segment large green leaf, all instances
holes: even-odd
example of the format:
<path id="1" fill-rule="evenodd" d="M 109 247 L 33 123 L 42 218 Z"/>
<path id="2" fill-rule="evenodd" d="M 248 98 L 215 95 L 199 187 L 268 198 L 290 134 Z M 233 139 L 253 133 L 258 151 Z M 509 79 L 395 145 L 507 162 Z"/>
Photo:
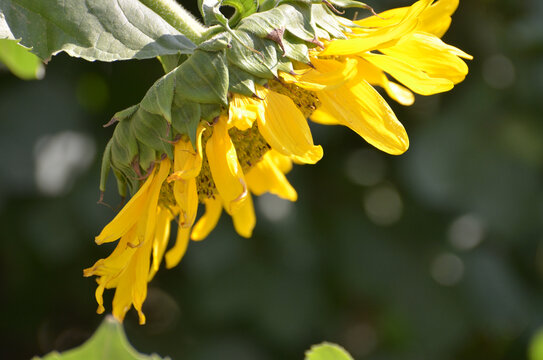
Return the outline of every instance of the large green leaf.
<path id="1" fill-rule="evenodd" d="M 180 53 L 191 53 L 195 47 L 192 42 L 158 15 L 137 0 L 0 0 L 0 39 L 21 39 L 21 44 L 32 49 L 33 53 L 46 60 L 63 50 L 71 56 L 83 58 L 90 61 L 98 60 L 105 61 L 152 58 L 161 55 L 168 55 Z"/>
<path id="2" fill-rule="evenodd" d="M 44 68 L 42 63 L 37 56 L 29 52 L 29 50 L 20 45 L 14 40 L 0 39 L 0 61 L 5 64 L 8 69 L 14 74 L 19 77 L 26 80 L 43 78 Z"/>
<path id="3" fill-rule="evenodd" d="M 149 355 L 139 354 L 129 343 L 123 329 L 122 324 L 109 315 L 89 340 L 79 347 L 62 353 L 53 352 L 41 358 L 36 357 L 32 360 L 100 360 L 104 359 L 127 360 L 159 360 L 164 359 L 155 354 Z"/>

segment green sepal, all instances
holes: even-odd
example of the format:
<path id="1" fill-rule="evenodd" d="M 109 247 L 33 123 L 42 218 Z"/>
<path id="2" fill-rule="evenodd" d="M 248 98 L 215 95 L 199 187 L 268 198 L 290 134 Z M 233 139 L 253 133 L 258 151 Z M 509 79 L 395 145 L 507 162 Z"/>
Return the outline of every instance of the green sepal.
<path id="1" fill-rule="evenodd" d="M 172 71 L 173 70 L 188 58 L 188 56 L 187 55 L 178 53 L 179 54 L 158 56 L 157 58 L 160 62 L 162 66 L 165 73 L 166 74 Z"/>
<path id="2" fill-rule="evenodd" d="M 235 35 L 239 38 L 239 41 L 233 41 L 231 48 L 226 51 L 228 59 L 231 63 L 236 65 L 243 70 L 255 76 L 269 79 L 277 76 L 278 56 L 276 48 L 276 43 L 272 40 L 260 38 L 259 36 L 240 30 L 234 30 Z"/>
<path id="3" fill-rule="evenodd" d="M 137 155 L 138 151 L 137 143 L 131 128 L 132 118 L 127 118 L 119 122 L 116 127 L 113 134 L 113 143 L 112 147 L 113 155 L 117 161 L 126 164 L 130 164 Z"/>
<path id="4" fill-rule="evenodd" d="M 308 48 L 307 43 L 299 39 L 288 33 L 284 34 L 284 39 L 283 43 L 285 51 L 285 56 L 290 59 L 304 63 L 309 63 L 310 61 Z"/>
<path id="5" fill-rule="evenodd" d="M 172 71 L 155 82 L 147 92 L 140 104 L 141 108 L 150 113 L 163 116 L 171 124 L 171 113 L 172 103 L 174 95 L 175 75 Z"/>
<path id="6" fill-rule="evenodd" d="M 114 123 L 115 122 L 121 122 L 122 120 L 131 118 L 139 108 L 139 104 L 136 104 L 114 114 L 114 115 L 109 123 L 103 126 L 107 126 Z"/>
<path id="7" fill-rule="evenodd" d="M 227 106 L 228 76 L 228 68 L 224 51 L 214 52 L 209 52 L 201 50 L 196 50 L 192 56 L 175 70 L 175 96 L 190 101 L 201 103 L 221 103 Z"/>
<path id="8" fill-rule="evenodd" d="M 368 5 L 364 3 L 353 0 L 328 0 L 328 2 L 337 7 L 344 8 L 361 8 L 369 10 L 373 9 Z"/>
<path id="9" fill-rule="evenodd" d="M 230 64 L 229 69 L 229 76 L 230 82 L 229 87 L 229 91 L 237 93 L 248 96 L 252 96 L 256 93 L 255 82 L 255 77 L 248 73 L 242 70 L 233 64 Z"/>
<path id="10" fill-rule="evenodd" d="M 127 190 L 128 186 L 126 180 L 126 176 L 122 173 L 114 168 L 113 169 L 117 185 L 117 189 L 118 193 L 121 197 L 126 198 L 127 194 Z M 132 193 L 132 191 L 130 188 L 130 192 Z"/>
<path id="11" fill-rule="evenodd" d="M 222 110 L 221 106 L 217 104 L 200 104 L 201 112 L 201 118 L 206 121 L 211 122 L 217 117 L 221 114 Z"/>
<path id="12" fill-rule="evenodd" d="M 153 163 L 155 163 L 157 159 L 157 155 L 156 151 L 151 148 L 140 142 L 138 142 L 138 146 L 139 152 L 138 162 L 140 167 L 144 172 L 148 171 L 151 167 Z"/>
<path id="13" fill-rule="evenodd" d="M 311 9 L 312 9 L 312 17 L 317 25 L 319 27 L 324 30 L 330 34 L 332 38 L 340 39 L 344 39 L 346 38 L 343 32 L 343 28 L 337 20 L 337 17 L 333 15 L 329 9 L 323 5 L 313 5 Z"/>
<path id="14" fill-rule="evenodd" d="M 107 179 L 110 171 L 111 169 L 111 150 L 113 139 L 110 139 L 107 144 L 105 148 L 104 153 L 102 157 L 101 166 L 100 183 L 99 188 L 101 192 L 105 192 L 106 188 Z"/>
<path id="15" fill-rule="evenodd" d="M 198 46 L 198 49 L 210 52 L 220 51 L 225 49 L 230 46 L 231 40 L 231 36 L 228 32 L 223 32 L 218 34 L 210 39 L 205 41 Z"/>
<path id="16" fill-rule="evenodd" d="M 192 102 L 187 102 L 182 104 L 178 104 L 173 108 L 172 115 L 172 125 L 175 130 L 181 134 L 187 134 L 194 148 L 196 143 L 197 130 L 201 117 L 201 108 L 200 104 Z"/>
<path id="17" fill-rule="evenodd" d="M 159 154 L 164 153 L 173 159 L 173 147 L 171 143 L 172 137 L 172 130 L 170 125 L 162 116 L 150 113 L 142 109 L 141 109 L 132 117 L 131 127 L 136 139 L 145 145 L 157 151 Z"/>

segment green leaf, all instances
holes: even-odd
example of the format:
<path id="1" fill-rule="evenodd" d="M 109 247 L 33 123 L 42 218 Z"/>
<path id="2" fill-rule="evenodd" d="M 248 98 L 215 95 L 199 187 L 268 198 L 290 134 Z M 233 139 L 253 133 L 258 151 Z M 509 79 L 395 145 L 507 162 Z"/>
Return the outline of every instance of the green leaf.
<path id="1" fill-rule="evenodd" d="M 174 69 L 187 58 L 187 55 L 175 54 L 173 55 L 163 55 L 158 57 L 158 59 L 162 65 L 163 69 L 166 74 L 170 72 Z"/>
<path id="2" fill-rule="evenodd" d="M 321 28 L 329 33 L 333 37 L 339 39 L 344 39 L 345 37 L 342 27 L 338 21 L 337 22 L 337 17 L 330 13 L 330 10 L 323 5 L 312 5 L 312 17 L 317 25 Z"/>
<path id="3" fill-rule="evenodd" d="M 329 2 L 333 5 L 337 7 L 346 8 L 361 8 L 369 10 L 373 9 L 368 5 L 364 3 L 353 0 L 329 0 Z"/>
<path id="4" fill-rule="evenodd" d="M 74 57 L 81 57 L 87 60 L 113 61 L 117 60 L 153 58 L 162 55 L 171 55 L 181 53 L 192 53 L 195 46 L 190 40 L 170 25 L 158 15 L 137 0 L 68 0 L 0 0 L 0 39 L 21 39 L 21 44 L 32 49 L 33 53 L 45 60 L 62 51 Z"/>
<path id="5" fill-rule="evenodd" d="M 220 24 L 226 27 L 228 23 L 228 19 L 220 12 L 221 0 L 198 0 L 198 3 L 200 11 L 204 20 L 205 25 L 209 26 L 217 24 Z"/>
<path id="6" fill-rule="evenodd" d="M 306 352 L 305 356 L 305 360 L 353 360 L 349 353 L 344 349 L 338 345 L 326 342 L 321 344 L 312 346 L 311 349 Z"/>
<path id="7" fill-rule="evenodd" d="M 131 346 L 127 339 L 121 324 L 111 316 L 107 316 L 93 336 L 82 345 L 77 348 L 67 351 L 63 353 L 53 352 L 41 358 L 36 357 L 32 360 L 99 360 L 104 359 L 127 360 L 167 360 L 155 354 L 149 355 L 140 354 Z"/>
<path id="8" fill-rule="evenodd" d="M 21 79 L 29 80 L 34 79 L 39 79 L 43 78 L 44 72 L 44 68 L 42 63 L 39 58 L 24 47 L 18 44 L 18 41 L 4 39 L 0 39 L 0 61 L 3 62 L 10 71 Z"/>

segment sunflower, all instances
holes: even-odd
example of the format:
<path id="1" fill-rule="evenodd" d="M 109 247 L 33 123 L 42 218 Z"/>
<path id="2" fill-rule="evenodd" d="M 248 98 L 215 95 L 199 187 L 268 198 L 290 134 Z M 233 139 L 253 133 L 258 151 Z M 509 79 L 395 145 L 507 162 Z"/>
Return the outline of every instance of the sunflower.
<path id="1" fill-rule="evenodd" d="M 300 65 L 296 74 L 280 73 L 283 83 L 293 84 L 311 93 L 318 98 L 318 106 L 309 115 L 310 119 L 317 123 L 329 125 L 337 124 L 349 127 L 372 145 L 385 152 L 395 155 L 403 153 L 408 149 L 409 141 L 405 130 L 390 107 L 373 86 L 380 86 L 392 98 L 403 105 L 411 105 L 415 102 L 413 92 L 422 95 L 430 95 L 451 90 L 454 85 L 462 81 L 468 72 L 468 67 L 461 58 L 472 59 L 470 55 L 439 40 L 450 26 L 451 16 L 458 6 L 458 0 L 421 0 L 409 7 L 394 9 L 354 22 L 357 26 L 344 35 L 348 38 L 325 42 L 324 49 L 311 51 L 311 67 Z M 403 86 L 389 79 L 389 76 L 400 82 Z"/>
<path id="2" fill-rule="evenodd" d="M 231 216 L 235 230 L 241 236 L 250 238 L 256 221 L 251 193 L 257 196 L 267 192 L 294 202 L 298 195 L 285 176 L 294 164 L 314 164 L 323 157 L 322 147 L 314 144 L 307 118 L 321 124 L 347 126 L 375 147 L 390 154 L 401 154 L 407 150 L 409 142 L 406 132 L 389 105 L 374 87 L 379 87 L 400 104 L 411 105 L 414 101 L 414 94 L 429 95 L 449 90 L 466 76 L 468 68 L 461 58 L 471 59 L 470 55 L 442 42 L 440 38 L 448 28 L 459 0 L 420 0 L 409 7 L 394 9 L 357 21 L 345 21 L 344 32 L 335 37 L 317 38 L 308 49 L 308 62 L 289 58 L 288 71 L 278 69 L 276 77 L 257 79 L 263 61 L 246 45 L 238 51 L 247 51 L 256 58 L 237 64 L 230 62 L 227 70 L 219 71 L 228 57 L 225 53 L 201 51 L 196 55 L 216 62 L 200 78 L 202 97 L 176 93 L 185 83 L 186 69 L 195 70 L 200 60 L 182 65 L 158 81 L 141 103 L 122 112 L 112 142 L 110 159 L 105 156 L 106 169 L 110 167 L 136 190 L 132 198 L 95 239 L 98 244 L 119 240 L 113 253 L 84 271 L 84 276 L 97 276 L 96 298 L 99 313 L 104 312 L 103 293 L 105 289 L 116 288 L 113 303 L 113 315 L 121 321 L 132 305 L 138 311 L 140 323 L 145 323 L 142 306 L 147 294 L 147 284 L 157 272 L 164 258 L 167 269 L 176 266 L 185 254 L 189 240 L 199 241 L 207 237 L 217 224 L 223 210 Z M 208 86 L 214 76 L 225 76 L 225 71 L 240 81 L 222 85 L 222 90 Z M 168 249 L 172 220 L 178 223 L 175 243 Z M 156 126 L 167 122 L 177 131 L 174 138 L 169 126 L 162 134 Z M 187 114 L 196 114 L 194 132 L 183 130 L 190 128 Z M 146 99 L 157 97 L 161 93 L 160 106 L 150 106 Z M 219 37 L 211 48 L 226 52 Z M 134 180 L 134 176 L 150 164 L 146 175 Z M 198 217 L 199 203 L 205 211 Z M 176 113 L 185 114 L 180 118 L 174 118 Z M 321 10 L 325 9 L 323 4 L 315 4 Z M 207 103 L 189 102 L 204 99 Z M 276 46 L 283 47 L 280 38 Z M 203 116 L 206 109 L 209 119 Z"/>

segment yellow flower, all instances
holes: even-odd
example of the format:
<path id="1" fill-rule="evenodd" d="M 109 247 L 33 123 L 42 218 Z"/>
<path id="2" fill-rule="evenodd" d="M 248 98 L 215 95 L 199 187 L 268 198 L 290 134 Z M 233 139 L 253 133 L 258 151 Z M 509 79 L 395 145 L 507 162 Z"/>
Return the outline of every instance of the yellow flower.
<path id="1" fill-rule="evenodd" d="M 157 163 L 137 192 L 116 216 L 95 239 L 98 244 L 120 240 L 110 256 L 96 262 L 94 266 L 83 271 L 85 276 L 98 276 L 96 294 L 99 314 L 104 311 L 103 294 L 105 289 L 116 288 L 113 303 L 113 316 L 122 321 L 132 304 L 138 312 L 141 325 L 145 322 L 142 306 L 147 294 L 147 283 L 155 275 L 164 256 L 167 269 L 177 265 L 185 253 L 190 239 L 197 241 L 205 238 L 216 225 L 223 209 L 232 217 L 235 229 L 241 236 L 250 237 L 256 221 L 250 191 L 259 196 L 267 191 L 290 201 L 297 200 L 297 194 L 284 175 L 292 168 L 292 160 L 301 163 L 316 163 L 322 156 L 322 147 L 314 145 L 307 122 L 300 111 L 288 97 L 261 87 L 257 91 L 261 99 L 253 99 L 234 94 L 229 109 L 229 116 L 222 115 L 212 124 L 202 125 L 198 128 L 196 150 L 188 139 L 181 139 L 174 145 L 174 161 L 166 158 Z M 166 251 L 170 235 L 171 222 L 174 218 L 179 223 L 175 245 Z M 196 221 L 199 201 L 205 206 L 205 213 Z"/>
<path id="2" fill-rule="evenodd" d="M 360 27 L 353 27 L 351 33 L 346 33 L 347 39 L 332 40 L 325 43 L 325 49 L 313 51 L 311 55 L 311 68 L 301 66 L 297 75 L 282 73 L 281 77 L 283 81 L 315 93 L 321 103 L 309 116 L 313 121 L 323 124 L 341 124 L 349 127 L 374 146 L 390 154 L 400 154 L 406 151 L 409 145 L 407 134 L 390 107 L 373 86 L 380 86 L 395 100 L 404 105 L 411 105 L 414 101 L 413 92 L 423 95 L 430 95 L 450 90 L 467 75 L 468 67 L 460 57 L 471 59 L 471 56 L 456 48 L 446 44 L 439 39 L 449 27 L 452 14 L 458 5 L 458 0 L 440 0 L 432 4 L 433 0 L 421 0 L 409 7 L 395 9 L 355 22 Z M 394 78 L 404 86 L 389 80 L 387 74 Z"/>
<path id="3" fill-rule="evenodd" d="M 395 9 L 356 22 L 344 39 L 324 40 L 324 48 L 312 50 L 310 54 L 311 65 L 296 64 L 295 73 L 280 72 L 278 79 L 269 80 L 265 86 L 256 85 L 255 96 L 251 97 L 231 92 L 228 99 L 228 107 L 211 123 L 200 121 L 194 147 L 185 134 L 175 142 L 172 160 L 165 155 L 155 165 L 134 196 L 96 238 L 98 244 L 119 240 L 112 254 L 84 271 L 85 276 L 98 276 L 96 294 L 99 314 L 104 311 L 102 295 L 105 289 L 116 288 L 113 303 L 113 315 L 121 321 L 132 304 L 138 312 L 140 323 L 145 323 L 142 306 L 147 294 L 147 284 L 158 270 L 164 257 L 167 269 L 177 265 L 185 253 L 190 239 L 197 241 L 206 238 L 216 225 L 223 210 L 232 217 L 235 230 L 243 237 L 250 237 L 256 222 L 251 192 L 257 196 L 267 192 L 294 202 L 298 195 L 285 176 L 292 167 L 292 163 L 314 164 L 323 157 L 323 149 L 314 143 L 306 118 L 322 124 L 339 124 L 349 127 L 374 146 L 390 154 L 402 154 L 410 145 L 405 130 L 390 107 L 373 86 L 379 86 L 400 104 L 409 105 L 415 100 L 412 92 L 428 95 L 450 90 L 455 84 L 463 80 L 469 69 L 459 57 L 472 58 L 467 54 L 439 40 L 450 24 L 450 17 L 458 5 L 458 0 L 421 0 L 409 7 Z M 167 249 L 172 223 L 175 219 L 178 224 L 176 241 L 172 248 Z M 199 203 L 205 212 L 198 218 Z M 402 84 L 390 81 L 388 75 Z"/>

